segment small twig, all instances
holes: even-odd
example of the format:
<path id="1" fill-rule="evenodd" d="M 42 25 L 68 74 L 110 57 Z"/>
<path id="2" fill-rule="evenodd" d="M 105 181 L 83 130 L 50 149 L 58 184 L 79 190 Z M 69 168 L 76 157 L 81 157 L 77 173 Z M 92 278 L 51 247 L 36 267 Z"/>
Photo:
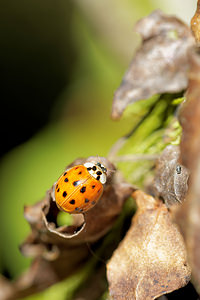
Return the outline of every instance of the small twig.
<path id="1" fill-rule="evenodd" d="M 122 137 L 119 139 L 117 141 L 111 148 L 109 152 L 107 157 L 111 162 L 114 161 L 117 156 L 117 154 L 122 147 L 123 147 L 127 140 L 127 136 L 123 136 L 125 137 Z"/>
<path id="2" fill-rule="evenodd" d="M 156 160 L 159 156 L 159 154 L 140 154 L 142 155 L 138 154 L 126 154 L 128 155 L 124 155 L 118 156 L 114 158 L 114 162 L 121 162 L 132 161 L 132 162 L 140 160 Z"/>

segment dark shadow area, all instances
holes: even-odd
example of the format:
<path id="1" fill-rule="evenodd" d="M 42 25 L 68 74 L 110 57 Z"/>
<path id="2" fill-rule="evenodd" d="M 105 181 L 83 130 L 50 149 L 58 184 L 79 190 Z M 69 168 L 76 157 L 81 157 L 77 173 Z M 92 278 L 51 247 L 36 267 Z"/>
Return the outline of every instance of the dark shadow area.
<path id="1" fill-rule="evenodd" d="M 64 1 L 60 0 L 55 3 L 53 0 L 38 1 L 5 1 L 1 1 L 0 17 L 1 21 L 0 32 L 0 61 L 1 87 L 0 91 L 1 107 L 0 123 L 1 145 L 0 155 L 2 155 L 14 147 L 24 142 L 42 128 L 49 120 L 49 116 L 56 99 L 62 91 L 70 82 L 70 75 L 73 69 L 73 64 L 75 60 L 75 52 L 73 48 L 72 35 L 70 26 L 73 8 L 69 1 Z"/>

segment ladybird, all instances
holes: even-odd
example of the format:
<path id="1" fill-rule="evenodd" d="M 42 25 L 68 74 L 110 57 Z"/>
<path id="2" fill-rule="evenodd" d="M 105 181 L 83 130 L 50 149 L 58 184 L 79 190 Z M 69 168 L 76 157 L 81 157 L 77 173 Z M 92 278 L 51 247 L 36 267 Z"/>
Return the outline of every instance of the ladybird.
<path id="1" fill-rule="evenodd" d="M 54 199 L 58 207 L 62 210 L 69 213 L 82 213 L 87 211 L 95 205 L 100 198 L 103 192 L 103 186 L 106 182 L 107 176 L 107 169 L 99 162 L 95 163 L 89 162 L 84 163 L 86 164 L 75 166 L 65 171 L 54 185 Z"/>

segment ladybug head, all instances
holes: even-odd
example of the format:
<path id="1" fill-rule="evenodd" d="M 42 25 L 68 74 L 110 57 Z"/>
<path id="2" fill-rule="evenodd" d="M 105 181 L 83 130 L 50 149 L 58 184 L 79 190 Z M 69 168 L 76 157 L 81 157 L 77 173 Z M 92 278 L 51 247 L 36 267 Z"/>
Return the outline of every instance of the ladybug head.
<path id="1" fill-rule="evenodd" d="M 97 180 L 101 182 L 103 184 L 105 184 L 107 177 L 107 169 L 99 162 L 86 162 L 84 165 L 87 169 L 90 174 Z"/>
<path id="2" fill-rule="evenodd" d="M 106 174 L 107 174 L 107 168 L 103 166 L 100 162 L 97 162 L 96 165 L 101 168 L 102 172 Z"/>

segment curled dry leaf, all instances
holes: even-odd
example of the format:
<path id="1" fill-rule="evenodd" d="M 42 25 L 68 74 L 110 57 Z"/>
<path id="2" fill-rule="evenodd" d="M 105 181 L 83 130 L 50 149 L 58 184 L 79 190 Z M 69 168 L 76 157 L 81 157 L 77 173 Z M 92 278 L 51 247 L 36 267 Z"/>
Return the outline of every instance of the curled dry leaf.
<path id="1" fill-rule="evenodd" d="M 195 37 L 196 42 L 199 47 L 200 43 L 200 0 L 198 0 L 197 7 L 195 14 L 191 20 L 191 28 L 193 33 Z"/>
<path id="2" fill-rule="evenodd" d="M 190 178 L 189 182 L 187 200 L 181 208 L 177 211 L 176 219 L 180 226 L 185 238 L 190 262 L 192 268 L 193 280 L 195 287 L 200 294 L 200 220 L 200 190 L 199 186 L 200 180 L 200 58 L 199 53 L 194 51 L 190 55 L 190 60 L 191 68 L 189 74 L 189 85 L 186 97 L 187 101 L 182 106 L 180 113 L 180 120 L 182 127 L 182 136 L 180 148 L 181 150 L 181 159 L 183 163 L 190 171 Z"/>
<path id="3" fill-rule="evenodd" d="M 79 214 L 73 215 L 73 222 L 71 226 L 65 226 L 59 227 L 56 220 L 59 210 L 52 198 L 52 189 L 47 192 L 45 199 L 39 202 L 33 206 L 25 207 L 24 214 L 31 227 L 32 232 L 27 238 L 21 247 L 21 250 L 24 255 L 30 256 L 35 258 L 30 269 L 9 287 L 8 281 L 0 287 L 6 287 L 5 295 L 9 295 L 6 299 L 16 299 L 44 289 L 49 286 L 63 279 L 80 268 L 87 258 L 90 252 L 87 243 L 96 241 L 108 232 L 116 220 L 122 209 L 125 200 L 131 195 L 133 188 L 131 185 L 123 181 L 118 171 L 114 172 L 109 171 L 115 169 L 113 165 L 105 158 L 90 157 L 87 159 L 79 159 L 73 162 L 68 168 L 78 164 L 82 164 L 88 161 L 95 161 L 100 160 L 104 166 L 108 168 L 108 180 L 104 188 L 104 192 L 98 203 L 91 209 L 84 214 Z"/>
<path id="4" fill-rule="evenodd" d="M 179 159 L 180 154 L 180 150 L 178 146 L 168 145 L 164 150 L 158 159 L 156 163 L 156 170 L 154 182 L 154 191 L 155 195 L 163 199 L 165 203 L 168 207 L 176 203 L 182 203 L 185 199 L 188 187 L 187 180 L 188 182 L 189 172 L 186 167 L 180 164 Z"/>
<path id="5" fill-rule="evenodd" d="M 136 191 L 133 195 L 136 199 L 138 209 L 132 220 L 132 224 L 124 239 L 121 243 L 109 262 L 107 266 L 107 274 L 111 299 L 118 300 L 126 299 L 131 300 L 155 299 L 161 295 L 168 293 L 186 285 L 190 279 L 190 268 L 187 262 L 187 258 L 186 251 L 183 239 L 176 226 L 171 220 L 170 214 L 166 206 L 160 200 L 156 200 L 152 197 L 140 191 Z"/>
<path id="6" fill-rule="evenodd" d="M 170 92 L 174 93 L 186 89 L 188 81 L 187 75 L 188 67 L 188 60 L 187 53 L 189 48 L 194 45 L 194 39 L 188 27 L 176 17 L 166 15 L 160 11 L 155 11 L 147 17 L 141 20 L 137 23 L 135 28 L 137 32 L 141 34 L 143 41 L 141 46 L 135 55 L 128 70 L 125 75 L 121 84 L 114 96 L 112 112 L 112 117 L 116 119 L 120 118 L 127 105 L 139 100 L 148 98 L 155 94 Z"/>

